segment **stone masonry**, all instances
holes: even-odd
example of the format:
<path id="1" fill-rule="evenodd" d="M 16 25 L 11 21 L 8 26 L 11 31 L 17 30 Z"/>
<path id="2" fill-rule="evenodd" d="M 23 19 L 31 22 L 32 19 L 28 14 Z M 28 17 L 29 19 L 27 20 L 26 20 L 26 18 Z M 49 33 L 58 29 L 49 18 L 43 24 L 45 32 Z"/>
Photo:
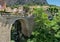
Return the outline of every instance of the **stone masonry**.
<path id="1" fill-rule="evenodd" d="M 19 20 L 21 22 L 22 32 L 24 35 L 30 37 L 32 31 L 33 25 L 33 15 L 31 14 L 25 14 L 25 13 L 22 8 L 16 9 L 18 8 L 11 9 L 10 7 L 6 7 L 6 8 L 2 6 L 3 8 L 2 10 L 0 7 L 0 42 L 10 42 L 11 40 L 11 32 L 12 26 L 16 20 Z"/>
<path id="2" fill-rule="evenodd" d="M 31 14 L 27 14 L 24 12 L 22 6 L 20 9 L 20 6 L 17 10 L 17 8 L 11 9 L 10 7 L 6 7 L 6 3 L 5 5 L 4 1 L 0 0 L 1 4 L 0 2 L 0 42 L 10 42 L 11 40 L 11 32 L 12 26 L 16 20 L 19 20 L 21 22 L 22 32 L 24 35 L 30 37 L 32 31 L 33 25 L 33 15 Z"/>
<path id="3" fill-rule="evenodd" d="M 33 17 L 31 16 L 25 16 L 23 15 L 22 17 L 22 14 L 15 16 L 17 15 L 7 15 L 11 13 L 0 13 L 0 42 L 10 42 L 11 38 L 11 31 L 12 27 L 11 29 L 13 23 L 17 20 L 19 20 L 21 22 L 22 26 L 21 25 L 22 29 L 22 32 L 24 35 L 29 37 L 31 35 L 33 24 Z"/>

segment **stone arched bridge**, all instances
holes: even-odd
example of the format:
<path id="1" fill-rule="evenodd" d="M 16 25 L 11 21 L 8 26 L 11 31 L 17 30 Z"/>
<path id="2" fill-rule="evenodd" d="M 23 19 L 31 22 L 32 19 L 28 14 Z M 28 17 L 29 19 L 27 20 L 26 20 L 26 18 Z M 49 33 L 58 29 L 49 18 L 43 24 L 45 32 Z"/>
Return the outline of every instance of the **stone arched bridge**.
<path id="1" fill-rule="evenodd" d="M 31 15 L 30 17 L 29 15 L 25 16 L 25 14 L 21 15 L 23 14 L 16 15 L 12 15 L 12 14 L 8 12 L 2 13 L 4 12 L 1 13 L 0 11 L 0 42 L 10 42 L 11 40 L 11 33 L 12 25 L 16 22 L 14 21 L 18 21 L 17 20 L 21 22 L 22 32 L 24 35 L 29 37 L 31 34 L 33 26 L 33 16 Z"/>

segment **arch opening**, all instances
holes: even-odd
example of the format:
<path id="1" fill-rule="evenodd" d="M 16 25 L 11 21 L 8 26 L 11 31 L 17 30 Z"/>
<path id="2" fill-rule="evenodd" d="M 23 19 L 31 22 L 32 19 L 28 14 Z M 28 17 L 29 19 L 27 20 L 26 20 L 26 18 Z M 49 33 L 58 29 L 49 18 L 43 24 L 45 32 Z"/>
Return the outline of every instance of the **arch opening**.
<path id="1" fill-rule="evenodd" d="M 18 20 L 16 20 L 13 24 L 11 30 L 11 42 L 20 42 L 20 38 L 21 28 L 22 30 L 21 22 Z"/>
<path id="2" fill-rule="evenodd" d="M 28 28 L 27 30 L 28 26 L 27 28 L 28 24 L 27 26 L 27 21 L 26 21 L 22 19 L 17 19 L 19 20 L 14 20 L 16 21 L 12 24 L 11 31 L 11 42 L 27 42 L 28 37 L 29 39 L 28 34 Z"/>

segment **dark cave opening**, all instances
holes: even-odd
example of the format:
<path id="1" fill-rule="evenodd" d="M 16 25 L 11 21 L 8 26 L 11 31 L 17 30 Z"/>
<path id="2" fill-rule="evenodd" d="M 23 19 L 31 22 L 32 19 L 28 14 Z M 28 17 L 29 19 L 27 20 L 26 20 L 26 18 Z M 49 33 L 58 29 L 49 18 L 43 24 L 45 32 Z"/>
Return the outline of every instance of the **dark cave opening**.
<path id="1" fill-rule="evenodd" d="M 20 35 L 22 27 L 21 26 L 21 22 L 18 20 L 16 20 L 12 26 L 11 35 L 11 40 L 13 40 L 15 42 L 20 42 Z"/>

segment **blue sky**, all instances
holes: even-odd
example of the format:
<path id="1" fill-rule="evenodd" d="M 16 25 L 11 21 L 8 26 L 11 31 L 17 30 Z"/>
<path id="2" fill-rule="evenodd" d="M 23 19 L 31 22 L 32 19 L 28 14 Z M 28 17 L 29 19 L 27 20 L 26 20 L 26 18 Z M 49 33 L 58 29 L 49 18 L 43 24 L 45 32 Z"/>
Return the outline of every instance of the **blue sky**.
<path id="1" fill-rule="evenodd" d="M 52 4 L 55 5 L 60 6 L 60 0 L 47 0 L 48 4 Z"/>

